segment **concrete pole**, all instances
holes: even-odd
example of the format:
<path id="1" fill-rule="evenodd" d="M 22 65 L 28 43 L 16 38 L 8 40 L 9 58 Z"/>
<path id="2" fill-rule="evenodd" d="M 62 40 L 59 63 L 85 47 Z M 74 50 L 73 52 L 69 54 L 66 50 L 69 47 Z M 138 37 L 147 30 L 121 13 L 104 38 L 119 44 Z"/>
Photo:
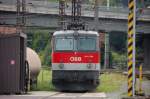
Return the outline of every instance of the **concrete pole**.
<path id="1" fill-rule="evenodd" d="M 110 62 L 109 55 L 110 50 L 109 37 L 109 33 L 105 33 L 105 54 L 104 65 L 104 69 L 107 69 L 109 66 L 109 60 Z"/>
<path id="2" fill-rule="evenodd" d="M 107 0 L 107 10 L 109 10 L 110 6 L 110 0 Z"/>

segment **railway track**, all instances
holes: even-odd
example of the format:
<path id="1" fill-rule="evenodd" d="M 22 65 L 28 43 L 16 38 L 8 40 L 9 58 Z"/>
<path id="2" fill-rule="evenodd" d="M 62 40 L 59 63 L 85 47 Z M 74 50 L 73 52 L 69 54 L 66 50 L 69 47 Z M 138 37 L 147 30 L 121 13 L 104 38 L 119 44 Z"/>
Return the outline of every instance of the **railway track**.
<path id="1" fill-rule="evenodd" d="M 67 92 L 69 93 L 63 92 L 50 92 L 40 91 L 36 91 L 34 92 L 29 92 L 28 94 L 22 95 L 10 95 L 12 96 L 8 95 L 0 95 L 0 99 L 27 99 L 25 98 L 32 99 L 61 99 L 59 98 L 63 99 L 61 98 L 68 99 L 86 99 L 84 98 L 89 99 L 107 99 L 106 96 L 106 94 L 104 93 L 96 93 L 92 92 L 90 93 L 86 92 L 78 93 L 71 93 Z"/>

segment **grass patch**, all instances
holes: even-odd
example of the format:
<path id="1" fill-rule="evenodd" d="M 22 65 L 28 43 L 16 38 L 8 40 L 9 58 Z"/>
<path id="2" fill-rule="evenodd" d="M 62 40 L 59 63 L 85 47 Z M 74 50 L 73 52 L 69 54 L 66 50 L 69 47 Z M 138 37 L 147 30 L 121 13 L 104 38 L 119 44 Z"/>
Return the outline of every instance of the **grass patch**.
<path id="1" fill-rule="evenodd" d="M 111 92 L 119 90 L 123 83 L 127 80 L 125 76 L 121 74 L 117 73 L 104 73 L 106 74 L 102 74 L 100 77 L 100 84 L 97 88 L 96 91 L 99 92 Z"/>
<path id="2" fill-rule="evenodd" d="M 59 2 L 59 0 L 47 0 L 50 2 Z"/>
<path id="3" fill-rule="evenodd" d="M 34 87 L 33 90 L 40 91 L 54 91 L 55 89 L 53 85 L 52 84 L 52 73 L 50 69 L 42 69 L 40 72 L 39 76 L 38 77 L 37 86 Z"/>
<path id="4" fill-rule="evenodd" d="M 127 80 L 125 76 L 121 74 L 117 73 L 105 73 L 107 74 L 102 74 L 100 77 L 100 84 L 97 88 L 96 91 L 99 92 L 111 92 L 119 90 L 119 89 L 122 85 Z M 53 85 L 52 84 L 52 73 L 50 69 L 42 69 L 38 77 L 38 79 L 37 86 L 33 88 L 33 90 L 40 91 L 55 91 L 55 89 Z"/>

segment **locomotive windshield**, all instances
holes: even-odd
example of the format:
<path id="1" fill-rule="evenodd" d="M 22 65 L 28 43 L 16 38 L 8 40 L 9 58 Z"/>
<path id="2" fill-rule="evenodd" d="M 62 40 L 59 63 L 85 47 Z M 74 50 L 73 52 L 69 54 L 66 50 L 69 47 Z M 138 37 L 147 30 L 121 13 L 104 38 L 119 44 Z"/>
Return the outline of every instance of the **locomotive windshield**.
<path id="1" fill-rule="evenodd" d="M 55 43 L 55 49 L 60 51 L 60 50 L 64 51 L 65 50 L 73 50 L 73 38 L 56 38 Z"/>
<path id="2" fill-rule="evenodd" d="M 55 51 L 95 51 L 96 49 L 96 37 L 91 37 L 81 36 L 83 37 L 78 37 L 77 39 L 74 37 L 56 37 L 55 40 Z"/>
<path id="3" fill-rule="evenodd" d="M 91 51 L 96 50 L 96 38 L 92 37 L 94 38 L 90 37 L 91 38 L 84 37 L 80 37 L 78 40 L 78 50 L 81 51 Z"/>

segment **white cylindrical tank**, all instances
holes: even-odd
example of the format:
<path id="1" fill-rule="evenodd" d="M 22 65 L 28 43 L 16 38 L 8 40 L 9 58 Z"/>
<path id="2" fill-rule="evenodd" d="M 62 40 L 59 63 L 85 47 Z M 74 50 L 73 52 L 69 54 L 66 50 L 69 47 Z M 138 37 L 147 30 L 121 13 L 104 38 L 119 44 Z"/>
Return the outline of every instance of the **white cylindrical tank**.
<path id="1" fill-rule="evenodd" d="M 38 55 L 35 51 L 30 48 L 27 47 L 27 61 L 29 65 L 30 77 L 31 81 L 33 81 L 33 82 L 37 80 L 37 77 L 41 69 L 41 61 Z"/>

